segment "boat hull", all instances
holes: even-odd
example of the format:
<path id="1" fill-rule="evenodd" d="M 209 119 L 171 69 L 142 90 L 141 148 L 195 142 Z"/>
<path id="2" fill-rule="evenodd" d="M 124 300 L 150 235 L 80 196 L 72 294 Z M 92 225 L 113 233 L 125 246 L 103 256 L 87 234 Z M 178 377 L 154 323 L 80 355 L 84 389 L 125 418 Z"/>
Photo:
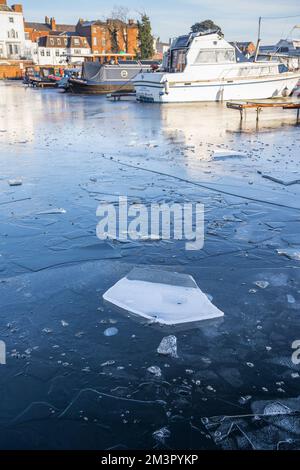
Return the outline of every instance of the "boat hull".
<path id="1" fill-rule="evenodd" d="M 122 92 L 130 92 L 134 91 L 134 86 L 132 82 L 128 83 L 120 83 L 114 84 L 105 82 L 100 84 L 95 84 L 85 83 L 78 80 L 70 79 L 69 80 L 70 91 L 77 94 L 106 94 L 114 92 L 122 89 Z"/>
<path id="2" fill-rule="evenodd" d="M 295 88 L 300 77 L 300 72 L 296 73 L 285 73 L 275 77 L 266 77 L 257 79 L 245 80 L 215 81 L 205 81 L 188 83 L 184 82 L 167 83 L 148 80 L 145 73 L 141 81 L 138 77 L 134 83 L 136 92 L 137 100 L 141 101 L 162 103 L 183 102 L 197 102 L 239 100 L 265 99 L 285 96 L 289 96 Z"/>

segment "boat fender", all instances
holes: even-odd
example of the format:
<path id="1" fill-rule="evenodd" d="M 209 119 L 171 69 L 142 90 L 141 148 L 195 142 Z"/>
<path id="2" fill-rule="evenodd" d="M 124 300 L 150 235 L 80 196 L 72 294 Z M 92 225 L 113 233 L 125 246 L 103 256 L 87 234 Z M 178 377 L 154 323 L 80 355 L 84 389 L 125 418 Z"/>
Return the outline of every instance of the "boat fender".
<path id="1" fill-rule="evenodd" d="M 282 92 L 282 96 L 285 97 L 287 97 L 289 95 L 289 91 L 287 87 L 285 87 Z"/>
<path id="2" fill-rule="evenodd" d="M 164 87 L 166 95 L 167 94 L 169 94 L 169 83 L 167 79 L 164 83 Z"/>

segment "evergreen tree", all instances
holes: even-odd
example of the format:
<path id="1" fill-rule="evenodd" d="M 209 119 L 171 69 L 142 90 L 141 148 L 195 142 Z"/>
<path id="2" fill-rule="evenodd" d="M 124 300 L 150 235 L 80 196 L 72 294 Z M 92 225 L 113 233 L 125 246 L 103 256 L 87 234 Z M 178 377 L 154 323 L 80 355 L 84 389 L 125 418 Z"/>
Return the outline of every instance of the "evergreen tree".
<path id="1" fill-rule="evenodd" d="M 191 28 L 191 30 L 193 33 L 204 32 L 208 30 L 213 30 L 218 29 L 222 35 L 222 29 L 211 20 L 203 20 L 205 21 L 195 23 Z"/>
<path id="2" fill-rule="evenodd" d="M 151 59 L 154 54 L 154 48 L 152 32 L 151 24 L 150 19 L 146 13 L 141 15 L 141 19 L 138 23 L 138 37 L 140 50 L 138 55 L 140 59 Z"/>

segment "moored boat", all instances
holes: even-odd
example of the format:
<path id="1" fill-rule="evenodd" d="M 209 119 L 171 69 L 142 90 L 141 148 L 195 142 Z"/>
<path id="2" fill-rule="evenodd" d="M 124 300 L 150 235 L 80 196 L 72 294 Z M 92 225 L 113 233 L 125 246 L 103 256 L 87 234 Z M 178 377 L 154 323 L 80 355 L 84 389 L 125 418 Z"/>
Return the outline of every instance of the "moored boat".
<path id="1" fill-rule="evenodd" d="M 219 30 L 202 33 L 193 33 L 177 38 L 172 44 L 164 63 L 164 70 L 154 73 L 140 73 L 134 80 L 137 100 L 142 101 L 163 103 L 174 102 L 187 102 L 262 99 L 291 95 L 300 77 L 300 70 L 290 71 L 279 61 L 252 61 L 238 55 L 236 48 L 227 42 Z"/>
<path id="2" fill-rule="evenodd" d="M 119 61 L 116 63 L 104 63 L 88 61 L 83 63 L 82 70 L 82 74 L 80 78 L 71 77 L 69 80 L 70 91 L 76 93 L 99 94 L 105 94 L 120 90 L 121 89 L 125 92 L 132 92 L 134 88 L 132 80 L 140 73 L 147 71 L 156 64 L 152 61 L 143 61 L 128 60 L 124 61 Z"/>

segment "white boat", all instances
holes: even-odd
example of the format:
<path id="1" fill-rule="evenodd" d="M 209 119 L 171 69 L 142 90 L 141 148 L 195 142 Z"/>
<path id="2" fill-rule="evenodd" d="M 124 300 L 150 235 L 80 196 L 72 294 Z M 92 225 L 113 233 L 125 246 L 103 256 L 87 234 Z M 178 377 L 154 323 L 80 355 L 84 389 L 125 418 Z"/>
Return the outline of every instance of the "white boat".
<path id="1" fill-rule="evenodd" d="M 241 56 L 235 48 L 225 40 L 220 32 L 215 32 L 195 33 L 178 37 L 172 44 L 169 51 L 162 71 L 141 73 L 134 79 L 137 100 L 142 101 L 163 103 L 238 100 L 264 99 L 285 96 L 289 96 L 292 92 L 300 78 L 300 70 L 290 72 L 282 63 L 274 61 L 251 61 Z"/>

